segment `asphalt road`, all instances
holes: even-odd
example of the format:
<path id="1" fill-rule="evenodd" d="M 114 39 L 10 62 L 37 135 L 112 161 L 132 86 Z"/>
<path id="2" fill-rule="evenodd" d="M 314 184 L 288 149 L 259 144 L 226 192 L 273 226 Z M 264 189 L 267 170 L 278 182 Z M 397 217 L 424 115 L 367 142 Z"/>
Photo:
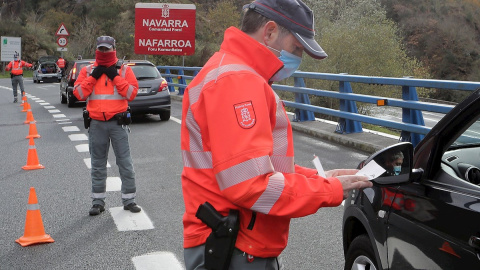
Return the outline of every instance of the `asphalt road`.
<path id="1" fill-rule="evenodd" d="M 87 133 L 83 126 L 82 105 L 70 108 L 60 103 L 58 83 L 33 84 L 31 78 L 25 78 L 25 86 L 38 133 L 42 137 L 34 140 L 39 163 L 44 165 L 45 169 L 27 171 L 22 169 L 30 152 L 26 137 L 29 133 L 29 124 L 24 124 L 27 113 L 22 111 L 19 103 L 13 103 L 10 79 L 0 79 L 0 154 L 0 206 L 0 269 L 183 269 L 182 226 L 183 202 L 180 179 L 182 165 L 179 140 L 180 136 L 181 102 L 172 102 L 172 119 L 163 123 L 157 115 L 135 118 L 131 128 L 130 141 L 137 182 L 137 202 L 142 208 L 142 217 L 147 219 L 137 220 L 121 208 L 120 192 L 111 185 L 112 190 L 107 192 L 106 211 L 99 216 L 92 217 L 87 214 L 91 205 L 90 192 L 90 173 L 87 166 L 89 155 L 85 150 L 87 142 L 84 138 Z M 343 269 L 344 264 L 341 235 L 341 223 L 343 207 L 320 209 L 317 214 L 292 221 L 288 246 L 282 255 L 286 269 Z M 296 155 L 296 164 L 311 167 L 314 153 L 319 156 L 325 169 L 344 168 L 353 168 L 367 156 L 363 153 L 294 132 Z M 53 238 L 56 242 L 23 247 L 14 241 L 24 235 L 30 186 L 35 188 L 45 232 Z M 119 175 L 112 149 L 110 150 L 108 175 L 114 184 Z"/>

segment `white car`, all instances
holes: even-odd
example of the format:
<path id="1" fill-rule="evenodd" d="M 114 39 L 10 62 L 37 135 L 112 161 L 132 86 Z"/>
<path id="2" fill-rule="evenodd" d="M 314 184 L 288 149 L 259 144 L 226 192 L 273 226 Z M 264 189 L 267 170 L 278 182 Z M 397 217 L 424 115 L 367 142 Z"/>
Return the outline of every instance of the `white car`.
<path id="1" fill-rule="evenodd" d="M 34 66 L 33 75 L 33 83 L 48 82 L 60 82 L 62 76 L 61 69 L 57 66 L 56 62 L 59 58 L 55 56 L 42 56 Z"/>

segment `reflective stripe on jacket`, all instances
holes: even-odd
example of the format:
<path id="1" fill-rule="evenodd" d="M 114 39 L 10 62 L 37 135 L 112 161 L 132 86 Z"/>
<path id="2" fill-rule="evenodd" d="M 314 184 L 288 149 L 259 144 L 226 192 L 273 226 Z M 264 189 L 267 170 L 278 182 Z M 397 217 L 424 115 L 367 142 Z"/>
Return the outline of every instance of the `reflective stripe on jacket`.
<path id="1" fill-rule="evenodd" d="M 138 82 L 133 72 L 129 66 L 123 65 L 118 71 L 120 76 L 116 76 L 112 82 L 105 74 L 101 75 L 98 80 L 90 76 L 93 69 L 97 64 L 95 63 L 92 65 L 88 65 L 81 70 L 78 78 L 75 83 L 73 94 L 77 97 L 78 100 L 87 100 L 87 109 L 91 118 L 97 120 L 106 121 L 112 118 L 115 114 L 126 111 L 128 107 L 128 101 L 132 100 L 136 97 L 138 89 Z"/>
<path id="2" fill-rule="evenodd" d="M 182 176 L 182 185 L 186 211 L 183 218 L 184 228 L 184 248 L 202 245 L 212 230 L 195 217 L 198 206 L 207 201 L 225 216 L 231 208 L 240 210 L 240 230 L 236 244 L 237 248 L 251 255 L 259 257 L 277 257 L 284 249 L 287 243 L 290 219 L 315 213 L 319 207 L 339 205 L 343 199 L 343 190 L 340 182 L 335 178 L 325 179 L 317 175 L 315 170 L 295 165 L 292 132 L 291 126 L 282 102 L 272 89 L 268 81 L 282 66 L 281 61 L 263 45 L 236 28 L 232 27 L 225 32 L 225 37 L 220 50 L 206 64 L 186 89 L 183 101 L 181 135 L 181 147 L 184 165 Z"/>
<path id="3" fill-rule="evenodd" d="M 18 60 L 16 61 L 12 61 L 7 65 L 6 70 L 6 71 L 10 71 L 11 69 L 11 73 L 14 75 L 22 75 L 23 73 L 23 68 L 25 67 L 29 68 L 33 65 L 22 60 Z"/>

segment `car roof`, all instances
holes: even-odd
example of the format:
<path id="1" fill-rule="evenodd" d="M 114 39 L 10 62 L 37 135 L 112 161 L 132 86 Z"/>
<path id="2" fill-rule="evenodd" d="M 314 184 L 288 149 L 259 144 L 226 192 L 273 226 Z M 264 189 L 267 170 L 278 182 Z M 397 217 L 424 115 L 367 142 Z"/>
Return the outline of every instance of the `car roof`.
<path id="1" fill-rule="evenodd" d="M 152 62 L 145 60 L 126 60 L 125 59 L 124 64 L 137 64 L 148 65 L 155 66 Z"/>

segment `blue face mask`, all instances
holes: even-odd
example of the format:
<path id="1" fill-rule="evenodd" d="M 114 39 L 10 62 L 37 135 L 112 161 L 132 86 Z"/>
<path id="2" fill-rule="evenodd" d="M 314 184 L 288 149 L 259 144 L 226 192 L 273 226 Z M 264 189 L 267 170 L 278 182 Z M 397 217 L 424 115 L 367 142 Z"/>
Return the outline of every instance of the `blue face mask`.
<path id="1" fill-rule="evenodd" d="M 401 172 L 401 166 L 394 166 L 393 169 L 395 175 L 399 175 Z"/>
<path id="2" fill-rule="evenodd" d="M 302 59 L 302 58 L 295 55 L 284 50 L 280 51 L 277 50 L 271 47 L 267 46 L 267 47 L 280 53 L 279 59 L 283 62 L 284 66 L 284 67 L 275 74 L 270 80 L 276 82 L 283 80 L 291 76 L 299 67 L 301 63 Z"/>

